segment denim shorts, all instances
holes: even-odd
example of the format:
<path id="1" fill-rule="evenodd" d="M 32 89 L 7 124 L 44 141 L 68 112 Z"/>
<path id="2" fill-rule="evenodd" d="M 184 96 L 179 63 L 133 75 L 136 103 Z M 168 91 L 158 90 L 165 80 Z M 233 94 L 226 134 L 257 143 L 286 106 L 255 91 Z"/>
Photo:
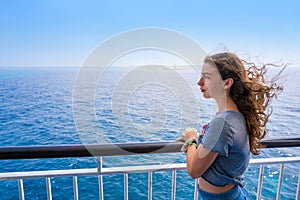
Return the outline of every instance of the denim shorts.
<path id="1" fill-rule="evenodd" d="M 201 190 L 198 185 L 198 194 L 199 200 L 250 200 L 249 194 L 248 193 L 245 188 L 238 185 L 236 185 L 230 190 L 226 192 L 218 194 L 209 193 L 202 190 Z"/>

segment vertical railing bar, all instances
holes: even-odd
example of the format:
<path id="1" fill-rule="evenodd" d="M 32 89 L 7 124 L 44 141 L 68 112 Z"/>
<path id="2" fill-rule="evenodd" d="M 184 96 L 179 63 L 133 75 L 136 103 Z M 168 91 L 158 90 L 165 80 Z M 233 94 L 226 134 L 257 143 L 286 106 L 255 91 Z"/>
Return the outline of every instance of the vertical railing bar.
<path id="1" fill-rule="evenodd" d="M 280 200 L 280 195 L 281 191 L 282 183 L 283 174 L 284 164 L 280 164 L 280 171 L 278 181 L 278 186 L 277 191 L 276 200 Z"/>
<path id="2" fill-rule="evenodd" d="M 195 179 L 195 181 L 194 186 L 195 184 L 194 189 L 194 200 L 197 200 L 198 198 L 198 179 Z"/>
<path id="3" fill-rule="evenodd" d="M 259 200 L 261 195 L 262 184 L 263 170 L 264 166 L 262 165 L 260 165 L 259 177 L 258 182 L 257 195 L 256 200 Z"/>
<path id="4" fill-rule="evenodd" d="M 296 200 L 299 200 L 299 197 L 300 193 L 299 195 L 300 191 L 300 171 L 299 169 L 298 180 L 298 181 L 296 193 Z"/>
<path id="5" fill-rule="evenodd" d="M 52 200 L 51 183 L 50 177 L 47 177 L 46 180 L 47 195 L 47 199 L 50 200 Z"/>
<path id="6" fill-rule="evenodd" d="M 104 198 L 103 189 L 103 185 L 102 170 L 102 157 L 100 156 L 101 157 L 97 157 L 97 170 L 98 176 L 99 192 L 99 200 L 103 200 Z"/>
<path id="7" fill-rule="evenodd" d="M 21 200 L 25 200 L 24 192 L 23 181 L 22 179 L 18 179 L 18 183 L 19 193 L 19 199 Z"/>
<path id="8" fill-rule="evenodd" d="M 73 181 L 74 195 L 74 200 L 78 200 L 78 187 L 77 176 L 73 176 Z"/>
<path id="9" fill-rule="evenodd" d="M 172 200 L 175 200 L 176 194 L 176 170 L 173 170 L 172 173 Z"/>
<path id="10" fill-rule="evenodd" d="M 124 173 L 124 200 L 128 200 L 128 173 Z"/>
<path id="11" fill-rule="evenodd" d="M 148 200 L 152 200 L 152 173 L 150 170 L 148 173 Z"/>

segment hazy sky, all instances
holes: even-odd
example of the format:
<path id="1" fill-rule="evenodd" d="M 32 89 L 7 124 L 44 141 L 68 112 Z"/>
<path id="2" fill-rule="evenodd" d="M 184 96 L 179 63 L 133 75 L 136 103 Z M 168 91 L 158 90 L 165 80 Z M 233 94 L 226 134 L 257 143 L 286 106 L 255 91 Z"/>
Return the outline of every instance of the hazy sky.
<path id="1" fill-rule="evenodd" d="M 196 41 L 208 52 L 215 52 L 225 48 L 243 55 L 254 57 L 258 56 L 264 62 L 277 61 L 281 59 L 289 62 L 300 63 L 300 3 L 296 0 L 260 0 L 238 1 L 222 0 L 218 1 L 210 0 L 200 1 L 166 0 L 136 1 L 66 0 L 5 0 L 0 2 L 0 66 L 80 66 L 95 47 L 108 38 L 121 32 L 133 29 L 147 27 L 156 27 L 172 29 L 184 34 Z"/>

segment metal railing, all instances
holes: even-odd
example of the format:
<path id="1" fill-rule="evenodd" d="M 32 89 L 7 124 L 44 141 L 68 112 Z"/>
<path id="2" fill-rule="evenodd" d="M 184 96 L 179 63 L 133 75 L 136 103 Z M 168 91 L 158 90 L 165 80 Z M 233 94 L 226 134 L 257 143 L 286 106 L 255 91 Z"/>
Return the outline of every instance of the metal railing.
<path id="1" fill-rule="evenodd" d="M 93 156 L 97 157 L 97 168 L 76 169 L 62 170 L 37 171 L 17 172 L 8 172 L 0 173 L 0 180 L 18 180 L 19 199 L 25 200 L 23 181 L 24 179 L 35 178 L 45 178 L 46 183 L 47 199 L 52 200 L 51 182 L 49 178 L 62 177 L 73 177 L 73 183 L 74 200 L 78 200 L 78 185 L 77 180 L 78 176 L 98 176 L 99 196 L 100 200 L 104 200 L 103 183 L 103 176 L 113 174 L 124 174 L 124 199 L 128 200 L 128 174 L 145 172 L 148 173 L 148 199 L 152 200 L 152 178 L 153 172 L 160 171 L 172 171 L 172 200 L 176 198 L 176 179 L 177 171 L 186 169 L 186 163 L 159 165 L 131 166 L 108 168 L 103 168 L 102 161 L 102 156 L 133 155 L 151 153 L 180 153 L 181 143 L 175 142 L 161 142 L 159 143 L 139 143 L 88 145 L 70 145 L 48 146 L 5 147 L 0 147 L 0 159 L 4 160 L 15 159 L 49 158 L 76 157 L 89 157 Z M 256 199 L 260 199 L 261 195 L 264 165 L 269 164 L 280 164 L 279 177 L 276 196 L 276 199 L 280 199 L 280 195 L 282 184 L 283 170 L 286 163 L 300 163 L 300 157 L 284 157 L 280 158 L 263 158 L 250 160 L 250 165 L 260 165 Z M 285 139 L 281 138 L 279 139 L 265 140 L 260 142 L 261 148 L 290 147 L 300 146 L 299 138 Z M 300 169 L 299 172 L 296 192 L 296 200 L 299 200 L 300 186 Z M 194 199 L 198 199 L 196 184 L 195 180 L 194 191 Z"/>

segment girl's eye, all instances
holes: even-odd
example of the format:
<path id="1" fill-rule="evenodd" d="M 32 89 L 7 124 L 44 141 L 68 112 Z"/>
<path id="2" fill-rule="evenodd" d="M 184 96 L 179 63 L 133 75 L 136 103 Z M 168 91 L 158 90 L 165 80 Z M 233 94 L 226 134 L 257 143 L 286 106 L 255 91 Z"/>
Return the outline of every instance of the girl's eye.
<path id="1" fill-rule="evenodd" d="M 204 78 L 202 79 L 210 79 L 210 76 L 206 75 L 201 76 Z"/>

